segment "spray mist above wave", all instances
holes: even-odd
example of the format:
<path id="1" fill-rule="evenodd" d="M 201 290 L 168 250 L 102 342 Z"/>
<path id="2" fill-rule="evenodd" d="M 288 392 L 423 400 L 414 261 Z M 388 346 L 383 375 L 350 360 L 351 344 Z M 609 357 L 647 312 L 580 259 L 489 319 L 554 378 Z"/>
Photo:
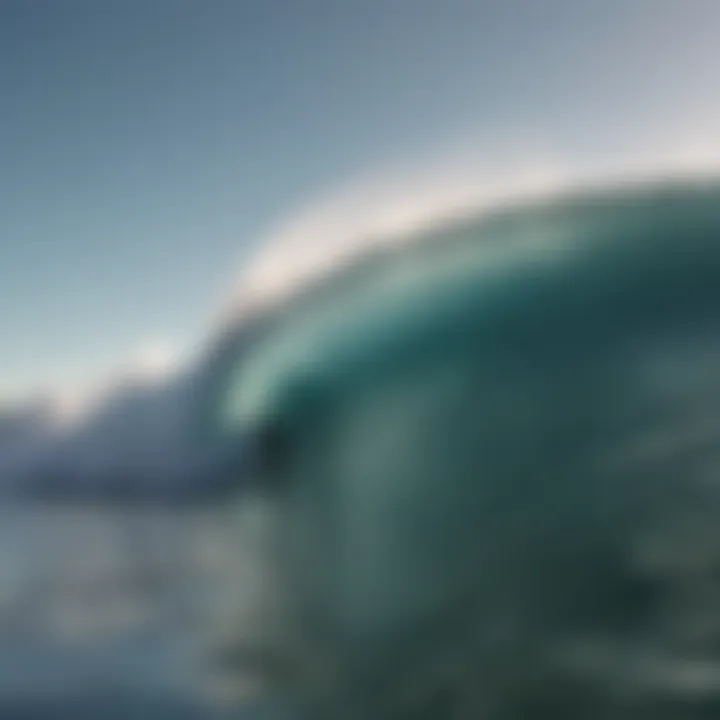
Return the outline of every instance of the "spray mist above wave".
<path id="1" fill-rule="evenodd" d="M 400 246 L 422 234 L 448 226 L 463 218 L 478 217 L 501 208 L 593 190 L 617 190 L 630 193 L 649 183 L 703 179 L 720 175 L 720 145 L 696 140 L 650 151 L 593 157 L 582 161 L 564 162 L 547 154 L 529 154 L 526 159 L 512 162 L 492 161 L 471 152 L 461 159 L 377 173 L 367 181 L 346 186 L 291 217 L 260 244 L 260 253 L 242 269 L 238 281 L 221 307 L 219 326 L 238 326 L 246 319 L 291 299 L 296 293 L 378 248 Z"/>

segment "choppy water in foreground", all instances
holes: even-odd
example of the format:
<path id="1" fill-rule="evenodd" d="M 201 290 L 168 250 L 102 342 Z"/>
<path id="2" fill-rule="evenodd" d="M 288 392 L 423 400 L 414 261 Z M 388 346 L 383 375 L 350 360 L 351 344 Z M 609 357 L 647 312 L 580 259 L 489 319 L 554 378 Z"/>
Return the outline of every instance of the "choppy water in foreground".
<path id="1" fill-rule="evenodd" d="M 232 513 L 188 511 L 145 512 L 41 511 L 6 507 L 0 510 L 0 718 L 44 718 L 61 720 L 66 717 L 141 718 L 214 718 L 217 705 L 204 661 L 213 623 L 226 623 L 252 581 L 244 569 Z"/>

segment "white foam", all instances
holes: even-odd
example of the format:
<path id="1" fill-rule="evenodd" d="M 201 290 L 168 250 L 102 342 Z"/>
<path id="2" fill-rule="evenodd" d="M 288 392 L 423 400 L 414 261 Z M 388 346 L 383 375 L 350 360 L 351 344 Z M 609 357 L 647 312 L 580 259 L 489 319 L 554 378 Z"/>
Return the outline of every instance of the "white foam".
<path id="1" fill-rule="evenodd" d="M 244 267 L 235 286 L 222 306 L 219 321 L 221 327 L 242 324 L 245 319 L 287 300 L 302 287 L 351 263 L 378 245 L 397 245 L 413 238 L 414 234 L 463 215 L 476 214 L 531 199 L 552 198 L 570 191 L 618 186 L 630 188 L 653 180 L 703 178 L 720 173 L 720 144 L 693 139 L 664 149 L 571 163 L 547 155 L 537 156 L 506 166 L 484 163 L 474 154 L 464 159 L 430 164 L 422 171 L 415 167 L 399 171 L 387 171 L 365 181 L 331 194 L 292 217 L 269 235 L 255 259 Z"/>

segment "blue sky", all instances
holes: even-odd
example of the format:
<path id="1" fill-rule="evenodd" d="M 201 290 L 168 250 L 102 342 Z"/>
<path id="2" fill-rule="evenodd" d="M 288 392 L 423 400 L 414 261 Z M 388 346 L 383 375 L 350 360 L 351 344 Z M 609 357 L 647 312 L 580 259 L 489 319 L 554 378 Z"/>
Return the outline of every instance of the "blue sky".
<path id="1" fill-rule="evenodd" d="M 596 156 L 681 132 L 712 134 L 719 127 L 718 82 L 720 72 L 720 3 L 710 0 L 174 0 L 2 0 L 0 12 L 0 396 L 23 394 L 96 376 L 147 343 L 161 341 L 184 346 L 201 337 L 224 291 L 232 284 L 243 261 L 274 224 L 356 178 L 381 173 L 385 164 L 437 154 L 444 147 L 508 147 L 530 141 L 572 156 Z"/>

